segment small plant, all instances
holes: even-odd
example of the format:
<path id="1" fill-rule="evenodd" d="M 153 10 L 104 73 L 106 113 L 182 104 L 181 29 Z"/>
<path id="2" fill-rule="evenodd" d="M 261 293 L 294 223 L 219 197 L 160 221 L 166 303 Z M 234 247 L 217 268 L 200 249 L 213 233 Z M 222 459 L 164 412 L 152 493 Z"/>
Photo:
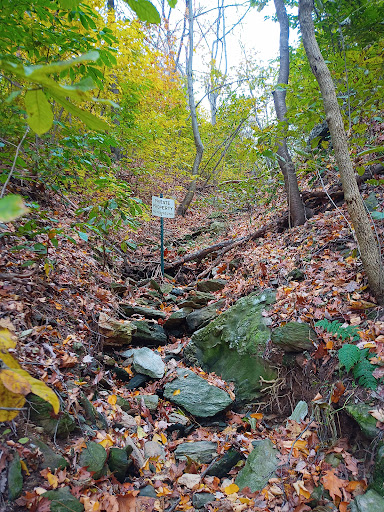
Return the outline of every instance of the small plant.
<path id="1" fill-rule="evenodd" d="M 373 372 L 376 366 L 370 363 L 371 355 L 368 348 L 362 349 L 355 345 L 346 343 L 338 351 L 338 356 L 340 369 L 344 367 L 348 373 L 352 370 L 355 380 L 362 386 L 371 389 L 376 389 L 378 384 L 377 379 L 373 376 Z M 329 322 L 326 318 L 314 324 L 318 327 L 322 327 L 323 329 L 344 341 L 349 338 L 352 342 L 360 340 L 357 326 L 345 326 L 337 321 Z"/>

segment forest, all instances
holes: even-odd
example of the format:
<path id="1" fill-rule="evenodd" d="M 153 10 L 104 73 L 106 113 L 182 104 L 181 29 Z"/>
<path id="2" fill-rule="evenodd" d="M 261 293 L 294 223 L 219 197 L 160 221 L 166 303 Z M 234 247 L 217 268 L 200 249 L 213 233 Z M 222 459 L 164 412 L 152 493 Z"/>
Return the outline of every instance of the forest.
<path id="1" fill-rule="evenodd" d="M 251 0 L 239 3 L 225 0 L 0 0 L 0 511 L 37 512 L 384 512 L 384 0 Z"/>

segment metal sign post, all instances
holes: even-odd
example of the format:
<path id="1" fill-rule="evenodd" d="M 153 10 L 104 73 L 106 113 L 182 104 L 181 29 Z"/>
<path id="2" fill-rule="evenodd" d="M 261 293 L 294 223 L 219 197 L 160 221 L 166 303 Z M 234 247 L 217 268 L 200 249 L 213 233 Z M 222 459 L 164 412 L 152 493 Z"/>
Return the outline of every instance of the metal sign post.
<path id="1" fill-rule="evenodd" d="M 152 196 L 152 215 L 160 217 L 161 245 L 161 272 L 164 277 L 164 225 L 163 218 L 175 218 L 175 205 L 174 200 L 170 199 L 163 198 L 163 194 L 160 194 L 160 197 Z"/>

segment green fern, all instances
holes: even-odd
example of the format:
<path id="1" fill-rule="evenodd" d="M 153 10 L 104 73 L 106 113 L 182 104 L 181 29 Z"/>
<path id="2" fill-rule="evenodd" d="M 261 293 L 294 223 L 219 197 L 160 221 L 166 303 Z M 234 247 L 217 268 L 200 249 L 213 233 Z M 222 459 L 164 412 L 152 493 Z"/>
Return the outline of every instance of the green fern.
<path id="1" fill-rule="evenodd" d="M 360 339 L 358 332 L 358 328 L 355 326 L 344 326 L 340 322 L 336 321 L 337 320 L 330 322 L 326 319 L 318 321 L 315 325 L 317 327 L 321 327 L 325 330 L 340 338 L 344 341 L 349 338 L 353 341 L 356 341 Z"/>
<path id="2" fill-rule="evenodd" d="M 377 382 L 376 378 L 372 374 L 375 367 L 370 363 L 368 359 L 364 358 L 358 363 L 356 365 L 353 370 L 354 379 L 358 380 L 358 384 L 366 388 L 373 389 L 377 389 Z"/>
<path id="3" fill-rule="evenodd" d="M 344 344 L 338 352 L 338 356 L 340 365 L 340 368 L 344 367 L 348 373 L 361 359 L 361 352 L 359 348 L 355 345 L 348 344 Z"/>

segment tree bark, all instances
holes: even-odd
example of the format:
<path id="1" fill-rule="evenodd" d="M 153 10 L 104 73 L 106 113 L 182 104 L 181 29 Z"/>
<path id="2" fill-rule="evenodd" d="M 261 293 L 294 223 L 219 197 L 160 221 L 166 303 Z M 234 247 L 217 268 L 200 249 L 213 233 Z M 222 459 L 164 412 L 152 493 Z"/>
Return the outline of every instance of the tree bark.
<path id="1" fill-rule="evenodd" d="M 312 17 L 313 0 L 299 0 L 299 20 L 304 46 L 312 71 L 319 84 L 323 100 L 324 108 L 330 132 L 336 160 L 338 166 L 346 204 L 355 232 L 359 246 L 361 259 L 373 294 L 382 306 L 384 303 L 384 268 L 382 262 L 380 248 L 377 241 L 363 201 L 359 191 L 348 147 L 348 143 L 332 77 L 319 48 L 315 35 L 314 25 Z"/>
<path id="2" fill-rule="evenodd" d="M 287 147 L 286 137 L 284 137 L 277 151 L 278 161 L 284 179 L 287 196 L 290 224 L 297 226 L 302 224 L 306 221 L 304 205 L 301 198 L 294 166 Z M 278 80 L 278 84 L 288 84 L 289 74 L 289 21 L 283 0 L 274 0 L 275 8 L 280 27 L 280 63 Z M 286 124 L 285 132 L 288 127 L 286 117 L 287 108 L 286 105 L 286 90 L 280 87 L 273 92 L 274 104 L 278 120 Z"/>
<path id="3" fill-rule="evenodd" d="M 186 194 L 182 202 L 178 207 L 177 214 L 184 216 L 195 194 L 197 177 L 204 150 L 203 144 L 201 140 L 197 119 L 196 107 L 194 98 L 193 83 L 193 69 L 192 65 L 193 59 L 193 17 L 192 0 L 186 0 L 188 13 L 189 29 L 189 55 L 187 63 L 187 78 L 188 98 L 191 117 L 194 140 L 196 149 L 196 153 L 192 169 L 192 174 L 193 178 Z"/>

